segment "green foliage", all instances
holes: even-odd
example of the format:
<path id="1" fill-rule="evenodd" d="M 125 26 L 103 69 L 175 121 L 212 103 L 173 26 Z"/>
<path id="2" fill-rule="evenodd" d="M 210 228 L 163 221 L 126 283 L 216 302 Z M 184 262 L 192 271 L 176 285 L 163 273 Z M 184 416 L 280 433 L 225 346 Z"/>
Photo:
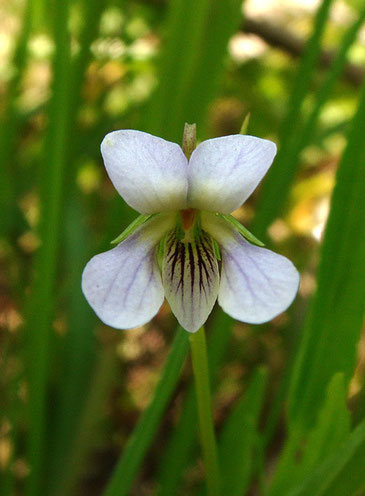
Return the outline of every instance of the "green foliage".
<path id="1" fill-rule="evenodd" d="M 363 144 L 363 131 L 365 127 L 365 86 L 364 86 L 345 150 L 339 165 L 321 255 L 321 259 L 318 271 L 318 286 L 306 324 L 303 341 L 299 349 L 292 381 L 289 412 L 291 423 L 305 426 L 312 422 L 316 414 L 316 405 L 321 398 L 323 389 L 334 373 L 343 371 L 346 383 L 350 380 L 355 364 L 357 352 L 357 346 L 362 327 L 365 297 L 365 266 L 363 262 L 363 256 L 365 249 L 365 211 L 363 207 L 363 201 L 365 193 L 365 150 Z"/>
<path id="2" fill-rule="evenodd" d="M 57 261 L 60 240 L 63 193 L 68 156 L 68 149 L 71 102 L 71 57 L 70 34 L 68 29 L 69 1 L 57 2 L 54 14 L 56 18 L 54 33 L 56 48 L 53 63 L 54 76 L 53 83 L 53 96 L 49 105 L 49 116 L 50 122 L 44 142 L 40 199 L 42 209 L 39 232 L 42 243 L 38 251 L 35 263 L 35 278 L 31 298 L 29 302 L 28 325 L 29 354 L 28 358 L 29 378 L 29 460 L 32 467 L 27 483 L 29 496 L 41 493 L 42 476 L 45 460 L 46 397 L 47 379 L 49 369 L 51 338 L 51 327 L 55 303 L 54 294 L 56 283 Z"/>
<path id="3" fill-rule="evenodd" d="M 271 496 L 354 496 L 364 491 L 365 427 L 362 409 L 354 402 L 350 412 L 346 405 L 359 351 L 365 299 L 365 143 L 365 85 L 359 95 L 348 73 L 361 75 L 362 46 L 357 37 L 365 18 L 364 3 L 351 0 L 353 19 L 340 27 L 330 16 L 333 0 L 322 0 L 315 16 L 302 14 L 294 24 L 295 1 L 286 26 L 274 15 L 266 20 L 288 37 L 294 25 L 310 34 L 296 70 L 291 58 L 243 36 L 242 1 L 176 0 L 164 2 L 66 0 L 49 3 L 37 0 L 1 5 L 6 49 L 0 52 L 0 123 L 0 318 L 2 407 L 0 414 L 0 495 L 90 496 L 152 493 L 161 496 L 205 493 L 204 474 L 199 458 L 197 409 L 190 368 L 184 365 L 188 349 L 188 335 L 178 330 L 164 366 L 170 336 L 171 318 L 165 306 L 144 334 L 111 330 L 102 325 L 86 303 L 80 288 L 81 273 L 89 257 L 110 248 L 110 239 L 126 228 L 114 242 L 119 242 L 149 217 L 138 215 L 113 192 L 102 165 L 99 146 L 104 135 L 114 129 L 135 127 L 180 143 L 184 122 L 197 122 L 198 141 L 221 134 L 239 133 L 243 117 L 250 110 L 250 132 L 278 141 L 279 153 L 260 190 L 237 215 L 256 234 L 252 235 L 232 216 L 224 216 L 252 243 L 262 246 L 256 235 L 292 259 L 303 273 L 303 289 L 290 311 L 262 327 L 236 324 L 219 309 L 207 323 L 208 360 L 224 496 L 245 495 L 254 491 Z M 323 242 L 319 247 L 313 235 L 320 203 L 332 196 Z M 149 405 L 142 411 L 143 384 L 156 372 L 161 375 Z M 364 402 L 364 385 L 359 373 L 353 383 L 359 388 L 359 403 Z M 324 70 L 328 45 L 334 48 L 328 70 Z M 248 40 L 257 53 L 252 53 L 240 51 Z M 335 188 L 330 183 L 336 166 Z"/>
<path id="4" fill-rule="evenodd" d="M 273 478 L 268 495 L 275 496 L 287 493 L 301 481 L 310 475 L 321 462 L 337 451 L 347 438 L 350 432 L 350 416 L 345 403 L 346 391 L 343 374 L 336 374 L 329 384 L 326 396 L 318 415 L 318 419 L 314 427 L 306 432 L 294 427 L 290 431 L 288 440 Z M 306 438 L 304 443 L 302 438 Z"/>
<path id="5" fill-rule="evenodd" d="M 365 456 L 365 424 L 363 421 L 351 434 L 343 445 L 331 456 L 318 466 L 314 472 L 297 488 L 289 493 L 289 496 L 340 496 L 347 495 L 349 496 L 361 494 L 365 487 L 365 474 L 363 468 L 363 463 Z"/>
<path id="6" fill-rule="evenodd" d="M 127 495 L 138 469 L 158 427 L 167 404 L 176 386 L 188 349 L 188 337 L 187 332 L 180 328 L 176 334 L 167 362 L 155 391 L 154 396 L 148 408 L 144 411 L 125 448 L 123 454 L 116 467 L 105 491 L 103 496 L 118 496 Z"/>
<path id="7" fill-rule="evenodd" d="M 224 60 L 228 40 L 238 27 L 241 20 L 241 1 L 235 0 L 229 0 L 225 2 L 211 2 L 207 0 L 196 1 L 192 0 L 173 0 L 170 5 L 166 31 L 167 31 L 165 49 L 162 56 L 160 85 L 150 108 L 147 130 L 152 133 L 176 142 L 181 140 L 184 122 L 196 123 L 200 133 L 204 132 L 207 107 L 217 89 L 217 85 L 224 68 Z"/>
<path id="8" fill-rule="evenodd" d="M 245 493 L 249 486 L 252 470 L 254 465 L 253 461 L 256 454 L 258 443 L 258 420 L 262 406 L 267 375 L 266 371 L 258 369 L 253 376 L 242 398 L 238 401 L 230 415 L 227 419 L 222 432 L 219 444 L 219 453 L 221 461 L 222 477 L 222 493 L 228 496 L 238 496 Z"/>

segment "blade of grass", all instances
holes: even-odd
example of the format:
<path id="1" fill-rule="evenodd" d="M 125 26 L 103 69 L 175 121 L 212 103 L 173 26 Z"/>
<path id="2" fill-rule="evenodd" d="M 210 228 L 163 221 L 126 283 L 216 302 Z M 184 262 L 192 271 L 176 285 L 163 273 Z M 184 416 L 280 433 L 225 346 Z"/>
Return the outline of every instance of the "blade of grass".
<path id="1" fill-rule="evenodd" d="M 365 473 L 364 469 L 365 451 L 365 421 L 363 421 L 352 433 L 340 449 L 334 454 L 326 460 L 298 487 L 290 492 L 288 496 L 353 496 L 362 494 L 365 487 Z"/>
<path id="2" fill-rule="evenodd" d="M 94 366 L 96 351 L 96 336 L 92 330 L 95 324 L 96 318 L 84 298 L 80 288 L 81 273 L 87 261 L 87 254 L 84 250 L 85 246 L 90 246 L 88 234 L 85 229 L 79 207 L 74 196 L 71 200 L 66 211 L 65 255 L 64 262 L 69 278 L 67 300 L 68 318 L 67 316 L 68 328 L 63 344 L 64 350 L 60 355 L 62 359 L 59 392 L 54 401 L 55 409 L 52 421 L 53 428 L 51 433 L 50 448 L 53 457 L 48 461 L 47 472 L 48 493 L 53 493 L 60 484 L 65 481 L 67 460 L 70 458 L 70 454 L 89 387 L 90 377 Z"/>
<path id="3" fill-rule="evenodd" d="M 102 350 L 97 359 L 96 367 L 94 368 L 87 397 L 82 409 L 81 416 L 77 431 L 73 440 L 70 444 L 69 455 L 62 468 L 62 475 L 53 489 L 54 496 L 63 496 L 72 494 L 78 480 L 88 461 L 88 454 L 93 446 L 102 417 L 102 413 L 105 408 L 105 403 L 115 379 L 117 366 L 114 346 Z"/>
<path id="4" fill-rule="evenodd" d="M 0 124 L 0 169 L 1 173 L 0 188 L 0 237 L 7 237 L 9 233 L 10 229 L 14 227 L 14 221 L 16 206 L 16 199 L 14 182 L 15 178 L 11 170 L 12 158 L 15 147 L 19 122 L 17 108 L 17 98 L 19 94 L 19 89 L 23 76 L 27 61 L 27 47 L 33 24 L 33 18 L 34 8 L 32 0 L 28 0 L 25 6 L 24 11 L 21 31 L 15 47 L 12 64 L 15 69 L 14 74 L 8 85 L 6 96 L 3 100 L 4 108 Z"/>
<path id="5" fill-rule="evenodd" d="M 292 89 L 288 104 L 287 112 L 279 132 L 279 138 L 280 148 L 273 167 L 269 171 L 264 180 L 260 194 L 262 201 L 258 203 L 252 230 L 258 238 L 265 242 L 265 234 L 267 228 L 277 215 L 286 196 L 283 192 L 288 190 L 295 171 L 296 163 L 286 162 L 285 158 L 297 137 L 302 119 L 302 103 L 309 90 L 320 55 L 322 37 L 328 17 L 330 8 L 333 0 L 323 0 L 317 12 L 312 35 L 309 40 L 304 54 L 301 60 Z"/>
<path id="6" fill-rule="evenodd" d="M 29 416 L 28 449 L 30 472 L 27 482 L 27 496 L 38 496 L 42 491 L 43 474 L 46 451 L 45 427 L 46 423 L 46 395 L 50 350 L 51 326 L 55 301 L 53 297 L 55 287 L 61 218 L 62 194 L 65 171 L 67 163 L 67 140 L 69 119 L 71 58 L 68 26 L 69 2 L 65 0 L 54 5 L 54 14 L 55 18 L 54 33 L 56 47 L 53 65 L 53 93 L 48 114 L 49 124 L 44 149 L 44 160 L 41 179 L 41 190 L 40 195 L 41 217 L 39 232 L 42 243 L 37 253 L 34 266 L 35 278 L 29 303 L 28 320 L 29 360 Z"/>
<path id="7" fill-rule="evenodd" d="M 268 495 L 275 496 L 286 494 L 302 480 L 312 473 L 321 462 L 337 451 L 350 434 L 350 414 L 346 405 L 347 391 L 344 382 L 343 374 L 339 373 L 334 375 L 327 389 L 326 397 L 318 416 L 318 422 L 304 440 L 301 431 L 296 431 L 290 435 L 274 474 Z"/>
<path id="8" fill-rule="evenodd" d="M 225 2 L 212 2 L 205 0 L 198 2 L 191 0 L 174 0 L 170 3 L 167 32 L 160 74 L 160 85 L 152 102 L 147 123 L 147 129 L 153 133 L 176 142 L 180 140 L 184 122 L 198 123 L 198 131 L 204 127 L 207 106 L 214 96 L 219 78 L 224 66 L 223 62 L 229 38 L 235 32 L 241 20 L 241 0 L 229 0 Z"/>
<path id="9" fill-rule="evenodd" d="M 302 126 L 300 132 L 296 131 L 286 148 L 283 142 L 283 151 L 279 153 L 274 165 L 276 173 L 275 177 L 280 177 L 278 184 L 268 185 L 265 193 L 264 189 L 262 194 L 266 205 L 266 194 L 268 189 L 273 188 L 272 194 L 277 194 L 278 190 L 289 192 L 291 183 L 294 181 L 299 164 L 299 159 L 300 153 L 309 142 L 315 131 L 317 125 L 320 112 L 330 96 L 334 87 L 345 66 L 347 54 L 364 22 L 365 16 L 365 9 L 363 9 L 359 16 L 349 28 L 345 34 L 336 56 L 331 66 L 318 90 L 315 95 L 315 101 L 313 107 Z M 263 210 L 266 209 L 269 216 L 265 220 L 263 225 L 268 225 L 279 213 L 285 204 L 288 195 L 279 194 L 276 198 L 274 209 L 263 206 L 258 216 L 262 215 Z M 260 223 L 260 219 L 256 222 Z"/>
<path id="10" fill-rule="evenodd" d="M 252 471 L 254 451 L 254 448 L 258 434 L 257 429 L 259 416 L 262 406 L 267 378 L 267 372 L 263 369 L 258 369 L 254 374 L 250 381 L 248 386 L 242 397 L 234 407 L 223 427 L 219 443 L 219 452 L 222 474 L 222 493 L 226 496 L 240 496 L 245 493 L 249 485 Z"/>
<path id="11" fill-rule="evenodd" d="M 81 273 L 86 263 L 89 250 L 85 252 L 85 248 L 91 245 L 84 224 L 84 219 L 77 198 L 81 194 L 75 183 L 75 176 L 77 169 L 75 162 L 77 145 L 81 135 L 77 130 L 78 125 L 77 116 L 81 103 L 81 93 L 85 72 L 91 60 L 90 46 L 98 33 L 100 17 L 104 7 L 105 2 L 89 2 L 85 0 L 81 3 L 83 24 L 80 36 L 80 48 L 77 56 L 72 65 L 72 76 L 71 107 L 69 123 L 69 134 L 70 138 L 68 144 L 69 163 L 66 171 L 67 175 L 66 180 L 68 195 L 68 203 L 66 212 L 65 233 L 65 271 L 69 276 L 68 287 L 68 330 L 64 339 L 64 352 L 62 356 L 61 371 L 62 377 L 58 396 L 55 400 L 55 408 L 51 443 L 53 456 L 47 469 L 49 488 L 58 487 L 61 478 L 64 482 L 65 474 L 64 468 L 75 433 L 88 389 L 90 377 L 93 367 L 95 356 L 95 336 L 92 330 L 96 318 L 83 297 L 80 287 Z M 94 148 L 99 148 L 97 143 Z"/>
<path id="12" fill-rule="evenodd" d="M 190 460 L 197 445 L 197 426 L 196 422 L 197 416 L 196 402 L 194 388 L 192 383 L 187 392 L 178 423 L 174 429 L 168 444 L 164 450 L 158 469 L 158 474 L 157 478 L 159 486 L 157 493 L 158 496 L 169 496 L 177 493 L 182 476 Z M 227 315 L 223 311 L 219 310 L 212 325 L 208 338 L 208 355 L 211 387 L 213 392 L 216 387 L 217 375 L 224 358 L 232 333 L 233 320 Z"/>
<path id="13" fill-rule="evenodd" d="M 289 151 L 284 159 L 287 164 L 297 161 L 300 153 L 309 142 L 315 131 L 321 110 L 331 94 L 333 89 L 345 66 L 349 50 L 354 42 L 359 31 L 363 25 L 365 18 L 365 7 L 356 19 L 346 32 L 340 45 L 336 56 L 323 81 L 315 95 L 315 102 L 311 111 L 303 126 L 302 130 L 297 137 L 289 154 Z M 292 169 L 292 176 L 294 179 L 295 171 L 295 166 Z"/>
<path id="14" fill-rule="evenodd" d="M 155 390 L 153 398 L 150 404 L 142 414 L 119 460 L 111 478 L 102 496 L 121 496 L 129 494 L 132 483 L 137 473 L 146 452 L 152 441 L 168 402 L 174 390 L 176 385 L 189 348 L 188 333 L 182 329 L 180 327 L 174 339 L 174 340 L 159 382 Z"/>
<path id="15" fill-rule="evenodd" d="M 342 371 L 347 384 L 353 372 L 362 325 L 365 299 L 365 267 L 363 256 L 365 249 L 365 211 L 364 207 L 365 187 L 365 149 L 363 135 L 365 127 L 365 86 L 364 84 L 358 107 L 348 139 L 348 143 L 341 159 L 336 178 L 336 185 L 332 196 L 330 212 L 326 227 L 318 273 L 318 286 L 305 327 L 303 341 L 299 349 L 292 378 L 289 400 L 289 414 L 291 424 L 310 425 L 316 414 L 316 406 L 321 400 L 323 390 L 335 372 Z"/>

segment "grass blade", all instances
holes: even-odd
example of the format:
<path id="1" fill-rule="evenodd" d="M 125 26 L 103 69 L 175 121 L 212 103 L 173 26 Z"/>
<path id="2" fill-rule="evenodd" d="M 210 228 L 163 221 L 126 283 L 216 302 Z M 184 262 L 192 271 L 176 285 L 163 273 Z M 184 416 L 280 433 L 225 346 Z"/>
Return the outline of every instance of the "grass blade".
<path id="1" fill-rule="evenodd" d="M 46 416 L 46 393 L 50 350 L 51 326 L 54 307 L 54 294 L 61 223 L 62 194 L 67 158 L 70 92 L 71 88 L 70 80 L 71 64 L 70 39 L 68 28 L 69 5 L 67 0 L 56 3 L 54 7 L 56 48 L 54 60 L 53 85 L 53 93 L 49 110 L 49 127 L 44 149 L 44 166 L 42 171 L 40 201 L 42 207 L 39 234 L 42 242 L 35 259 L 35 279 L 29 304 L 28 325 L 29 353 L 29 432 L 28 447 L 31 472 L 27 481 L 27 496 L 40 495 L 42 486 L 46 440 L 45 436 Z"/>
<path id="2" fill-rule="evenodd" d="M 263 401 L 267 375 L 265 370 L 259 369 L 254 374 L 242 398 L 235 406 L 223 428 L 219 444 L 219 451 L 222 473 L 222 493 L 226 496 L 240 496 L 245 493 L 250 481 L 252 467 L 254 446 L 257 439 L 257 427 L 259 416 Z"/>
<path id="3" fill-rule="evenodd" d="M 315 416 L 317 403 L 321 401 L 322 392 L 335 372 L 343 371 L 346 384 L 352 375 L 356 359 L 357 347 L 362 325 L 365 297 L 365 266 L 363 258 L 365 251 L 365 211 L 364 207 L 365 187 L 365 149 L 363 135 L 365 127 L 365 85 L 364 85 L 358 107 L 348 139 L 348 144 L 340 161 L 322 248 L 320 265 L 318 271 L 318 287 L 312 304 L 303 339 L 296 361 L 291 387 L 289 409 L 291 423 L 310 424 Z"/>
<path id="4" fill-rule="evenodd" d="M 286 493 L 313 472 L 320 463 L 338 450 L 350 433 L 350 414 L 346 405 L 347 392 L 344 382 L 343 374 L 339 373 L 334 375 L 328 387 L 325 400 L 319 414 L 317 423 L 308 436 L 304 444 L 300 430 L 291 432 L 275 472 L 269 491 L 269 496 L 279 496 Z M 298 453 L 302 454 L 298 458 Z"/>
<path id="5" fill-rule="evenodd" d="M 365 487 L 365 473 L 364 469 L 365 451 L 365 421 L 363 421 L 352 433 L 340 449 L 332 456 L 319 466 L 309 478 L 297 488 L 290 492 L 288 496 L 353 496 L 361 494 Z"/>
<path id="6" fill-rule="evenodd" d="M 28 0 L 24 10 L 22 26 L 13 57 L 13 65 L 16 69 L 8 87 L 6 96 L 4 99 L 4 112 L 1 118 L 0 127 L 0 169 L 1 173 L 0 188 L 0 237 L 8 235 L 10 228 L 14 226 L 14 221 L 16 205 L 16 201 L 14 178 L 10 169 L 11 159 L 16 143 L 18 124 L 16 100 L 19 92 L 19 87 L 22 80 L 27 60 L 27 46 L 32 28 L 33 22 L 33 11 L 34 9 L 32 0 Z"/>
<path id="7" fill-rule="evenodd" d="M 172 141 L 179 142 L 185 122 L 196 123 L 201 136 L 204 126 L 207 107 L 215 93 L 221 72 L 224 66 L 223 61 L 229 38 L 238 27 L 241 20 L 241 0 L 229 0 L 225 2 L 211 2 L 207 0 L 196 1 L 192 0 L 175 0 L 171 2 L 168 23 L 168 34 L 166 38 L 160 77 L 160 85 L 151 106 L 147 127 L 149 131 Z"/>
<path id="8" fill-rule="evenodd" d="M 296 164 L 285 160 L 300 130 L 302 103 L 309 90 L 320 54 L 321 40 L 328 17 L 330 8 L 333 0 L 323 0 L 318 10 L 312 35 L 308 43 L 299 67 L 288 104 L 288 109 L 279 133 L 279 142 L 281 147 L 275 160 L 275 164 L 269 171 L 264 180 L 260 194 L 262 201 L 258 203 L 252 230 L 260 239 L 265 240 L 265 233 L 267 228 L 276 217 L 282 205 L 285 198 L 284 192 L 289 190 L 290 183 L 295 173 Z"/>
<path id="9" fill-rule="evenodd" d="M 80 287 L 81 274 L 87 260 L 89 253 L 85 253 L 85 246 L 91 246 L 84 224 L 84 220 L 77 197 L 81 194 L 75 183 L 75 177 L 77 169 L 74 158 L 80 134 L 77 131 L 77 115 L 82 101 L 81 94 L 85 73 L 91 59 L 90 45 L 97 35 L 99 27 L 100 16 L 104 7 L 104 0 L 96 3 L 84 0 L 81 5 L 84 21 L 80 35 L 80 47 L 77 57 L 73 60 L 71 79 L 72 90 L 69 95 L 72 100 L 70 107 L 68 154 L 70 158 L 67 170 L 66 182 L 69 193 L 69 198 L 65 216 L 65 267 L 68 275 L 68 331 L 64 339 L 64 352 L 62 356 L 62 380 L 60 386 L 60 394 L 56 397 L 51 444 L 53 455 L 47 470 L 49 488 L 56 487 L 65 476 L 64 469 L 75 434 L 79 419 L 79 414 L 82 409 L 88 389 L 90 377 L 95 359 L 95 336 L 92 330 L 96 318 L 82 295 Z M 95 148 L 99 147 L 95 142 Z"/>
<path id="10" fill-rule="evenodd" d="M 179 377 L 180 372 L 189 348 L 188 333 L 179 327 L 165 366 L 151 402 L 147 409 L 143 413 L 127 444 L 115 469 L 111 479 L 102 495 L 105 496 L 121 496 L 129 494 L 131 485 L 156 431 L 167 404 L 173 392 Z"/>

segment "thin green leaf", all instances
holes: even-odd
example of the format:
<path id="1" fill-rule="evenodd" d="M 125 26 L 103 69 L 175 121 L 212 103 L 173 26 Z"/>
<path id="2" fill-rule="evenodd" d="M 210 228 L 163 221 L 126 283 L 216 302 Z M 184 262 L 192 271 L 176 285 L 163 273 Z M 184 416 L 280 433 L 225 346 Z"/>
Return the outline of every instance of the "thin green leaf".
<path id="1" fill-rule="evenodd" d="M 365 489 L 365 473 L 364 469 L 365 451 L 365 421 L 363 421 L 352 433 L 344 444 L 330 457 L 326 460 L 298 487 L 290 492 L 288 496 L 352 496 L 359 495 L 361 490 Z"/>
<path id="2" fill-rule="evenodd" d="M 112 241 L 111 240 L 111 244 L 118 244 L 125 240 L 128 236 L 132 234 L 138 227 L 149 220 L 153 215 L 151 214 L 142 214 L 136 218 L 119 236 Z"/>
<path id="3" fill-rule="evenodd" d="M 341 160 L 339 166 L 323 243 L 318 274 L 318 286 L 304 331 L 304 335 L 295 364 L 290 393 L 289 411 L 291 424 L 297 423 L 309 426 L 316 415 L 316 406 L 321 400 L 323 390 L 335 372 L 342 371 L 347 385 L 353 372 L 357 354 L 357 347 L 362 327 L 365 298 L 365 266 L 363 257 L 365 252 L 365 211 L 364 207 L 365 189 L 365 151 L 364 140 L 365 118 L 365 86 L 364 84 L 358 108 L 348 139 L 348 143 Z"/>
<path id="4" fill-rule="evenodd" d="M 337 450 L 347 438 L 350 433 L 350 415 L 346 405 L 346 389 L 343 374 L 339 373 L 334 375 L 328 387 L 324 403 L 319 413 L 317 425 L 306 436 L 299 430 L 294 430 L 289 435 L 289 439 L 285 447 L 271 484 L 269 495 L 274 496 L 285 494 L 307 476 L 325 459 L 337 451 Z"/>
<path id="5" fill-rule="evenodd" d="M 267 228 L 277 215 L 287 195 L 291 179 L 295 173 L 297 163 L 287 162 L 285 158 L 298 134 L 302 119 L 302 105 L 310 87 L 320 55 L 321 45 L 321 40 L 326 24 L 330 8 L 333 0 L 324 0 L 318 9 L 312 34 L 301 61 L 291 93 L 288 105 L 287 112 L 279 133 L 279 142 L 281 147 L 276 158 L 274 166 L 270 169 L 265 178 L 262 186 L 261 195 L 262 201 L 258 203 L 255 216 L 253 227 L 260 237 L 264 238 Z"/>
<path id="6" fill-rule="evenodd" d="M 231 215 L 218 214 L 221 217 L 228 222 L 233 225 L 233 226 L 245 239 L 253 244 L 262 247 L 266 245 L 257 238 L 246 228 L 236 219 Z"/>
<path id="7" fill-rule="evenodd" d="M 275 162 L 273 171 L 268 173 L 276 179 L 264 184 L 262 195 L 263 202 L 259 208 L 257 220 L 255 226 L 259 232 L 274 219 L 284 205 L 292 183 L 295 177 L 299 164 L 299 159 L 300 153 L 309 142 L 315 131 L 317 125 L 320 112 L 330 96 L 335 85 L 346 63 L 348 51 L 356 38 L 359 30 L 363 24 L 365 17 L 365 8 L 349 28 L 345 34 L 335 58 L 321 85 L 314 96 L 315 103 L 299 132 L 294 125 L 291 132 L 288 128 L 288 136 L 283 136 L 283 140 L 282 148 L 279 152 Z M 271 202 L 275 195 L 275 203 Z"/>
<path id="8" fill-rule="evenodd" d="M 72 64 L 71 95 L 69 129 L 68 153 L 70 158 L 66 178 L 66 183 L 69 198 L 65 215 L 65 267 L 68 275 L 67 284 L 68 331 L 63 339 L 64 351 L 60 356 L 62 380 L 59 389 L 59 393 L 54 400 L 55 407 L 52 422 L 53 427 L 50 442 L 52 456 L 48 463 L 47 472 L 48 491 L 52 493 L 62 483 L 66 483 L 68 473 L 66 469 L 71 447 L 73 443 L 88 390 L 90 378 L 95 362 L 96 336 L 91 330 L 96 320 L 80 289 L 81 274 L 89 254 L 89 249 L 85 252 L 85 247 L 91 247 L 90 237 L 84 225 L 84 215 L 81 211 L 79 199 L 80 193 L 75 180 L 77 168 L 74 158 L 80 135 L 77 131 L 78 125 L 78 113 L 82 100 L 81 95 L 86 71 L 91 59 L 90 45 L 98 33 L 100 16 L 104 7 L 105 1 L 91 2 L 84 0 L 81 5 L 83 22 L 78 53 Z"/>
<path id="9" fill-rule="evenodd" d="M 151 106 L 147 127 L 149 131 L 153 133 L 176 142 L 180 140 L 185 122 L 195 122 L 201 136 L 205 123 L 207 107 L 216 91 L 219 79 L 224 67 L 223 60 L 226 52 L 229 39 L 238 27 L 241 20 L 241 0 L 229 0 L 225 2 L 212 2 L 208 0 L 173 0 L 170 4 L 167 25 L 167 32 L 160 76 L 160 85 Z"/>
<path id="10" fill-rule="evenodd" d="M 121 496 L 130 494 L 130 488 L 143 460 L 144 456 L 152 441 L 168 402 L 175 388 L 182 367 L 189 348 L 188 333 L 180 328 L 177 332 L 159 382 L 157 386 L 152 400 L 150 404 L 142 414 L 138 423 L 125 447 L 106 489 L 103 493 L 103 496 Z"/>
<path id="11" fill-rule="evenodd" d="M 9 230 L 14 224 L 15 211 L 16 207 L 15 182 L 15 178 L 12 172 L 12 155 L 15 149 L 19 122 L 17 111 L 17 100 L 20 84 L 22 80 L 27 61 L 27 47 L 34 20 L 34 1 L 28 0 L 25 6 L 23 16 L 22 27 L 20 33 L 14 52 L 12 64 L 15 69 L 13 77 L 8 84 L 7 93 L 3 101 L 3 113 L 0 124 L 0 169 L 1 173 L 0 188 L 0 236 L 5 236 L 9 234 Z"/>
<path id="12" fill-rule="evenodd" d="M 77 431 L 69 444 L 68 457 L 64 462 L 62 469 L 62 477 L 58 480 L 58 484 L 54 486 L 52 494 L 56 496 L 63 496 L 71 494 L 78 480 L 87 466 L 91 449 L 95 447 L 95 439 L 97 439 L 98 429 L 102 423 L 104 408 L 112 387 L 117 376 L 117 360 L 114 345 L 104 347 L 99 354 L 90 382 L 87 393 L 87 397 L 83 404 Z"/>
<path id="13" fill-rule="evenodd" d="M 222 493 L 226 496 L 240 496 L 245 493 L 249 485 L 253 462 L 254 450 L 258 433 L 257 432 L 258 420 L 264 397 L 264 392 L 267 379 L 267 374 L 265 370 L 259 369 L 255 373 L 242 397 L 236 405 L 224 425 L 219 443 L 219 452 L 222 475 Z"/>
<path id="14" fill-rule="evenodd" d="M 67 154 L 71 96 L 71 58 L 70 35 L 68 29 L 69 2 L 65 0 L 54 4 L 55 28 L 54 32 L 56 47 L 53 66 L 53 93 L 48 114 L 49 126 L 44 148 L 44 157 L 40 198 L 41 216 L 39 232 L 42 243 L 37 253 L 34 270 L 35 278 L 29 303 L 28 319 L 29 361 L 29 437 L 28 442 L 30 473 L 27 482 L 27 496 L 35 496 L 42 493 L 41 487 L 44 482 L 44 470 L 46 438 L 45 434 L 46 422 L 46 393 L 50 353 L 50 343 L 52 332 L 52 322 L 54 306 L 54 292 L 56 283 L 57 263 L 61 225 L 61 211 L 63 188 L 68 155 Z"/>

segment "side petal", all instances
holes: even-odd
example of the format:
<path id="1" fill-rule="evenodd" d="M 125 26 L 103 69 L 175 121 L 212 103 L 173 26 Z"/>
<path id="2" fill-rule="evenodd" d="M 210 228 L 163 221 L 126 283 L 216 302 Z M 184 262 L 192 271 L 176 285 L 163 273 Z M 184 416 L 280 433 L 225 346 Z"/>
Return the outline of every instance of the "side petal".
<path id="1" fill-rule="evenodd" d="M 297 292 L 299 284 L 299 274 L 294 266 L 288 259 L 269 250 L 249 244 L 232 226 L 212 214 L 206 213 L 202 215 L 202 226 L 216 239 L 220 246 L 222 255 L 222 263 L 221 280 L 218 301 L 223 310 L 234 318 L 244 322 L 256 324 L 267 322 L 284 311 L 292 302 Z"/>
<path id="2" fill-rule="evenodd" d="M 101 151 L 108 174 L 113 184 L 119 193 L 129 205 L 140 213 L 147 214 L 181 209 L 186 207 L 186 201 L 188 184 L 187 175 L 187 160 L 180 146 L 143 132 L 131 130 L 118 130 L 106 135 L 101 145 Z"/>
<path id="3" fill-rule="evenodd" d="M 276 145 L 270 141 L 247 135 L 233 135 L 208 140 L 203 142 L 193 151 L 189 163 L 189 181 L 188 202 L 190 207 L 228 214 L 237 208 L 250 196 L 269 168 L 276 153 Z"/>
<path id="4" fill-rule="evenodd" d="M 184 242 L 177 239 L 174 231 L 168 237 L 165 243 L 164 257 L 162 268 L 162 278 L 166 297 L 175 316 L 183 328 L 190 332 L 196 332 L 205 322 L 211 312 L 217 297 L 219 286 L 219 272 L 218 263 L 215 257 L 211 238 L 208 234 L 203 232 L 199 241 Z"/>
<path id="5" fill-rule="evenodd" d="M 157 264 L 156 245 L 166 232 L 174 226 L 175 216 L 170 214 L 161 214 L 148 221 L 123 242 L 111 250 L 95 256 L 87 263 L 82 276 L 82 289 L 87 300 L 98 316 L 105 324 L 120 329 L 126 329 L 145 324 L 156 314 L 163 302 L 164 294 L 160 272 Z"/>

